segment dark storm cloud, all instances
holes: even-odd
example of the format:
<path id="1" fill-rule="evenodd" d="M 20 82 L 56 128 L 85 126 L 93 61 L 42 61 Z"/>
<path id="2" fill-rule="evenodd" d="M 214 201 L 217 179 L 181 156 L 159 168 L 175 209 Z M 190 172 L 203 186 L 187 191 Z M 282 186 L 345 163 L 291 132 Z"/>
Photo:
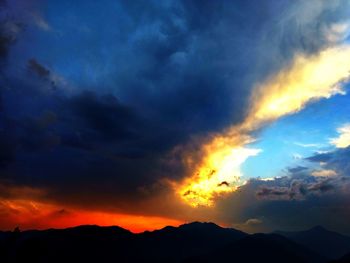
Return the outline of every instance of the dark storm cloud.
<path id="1" fill-rule="evenodd" d="M 296 173 L 304 171 L 308 169 L 307 167 L 302 166 L 298 166 L 296 167 L 288 168 L 288 172 L 292 173 Z"/>
<path id="2" fill-rule="evenodd" d="M 22 80 L 15 80 L 10 83 L 12 89 L 6 91 L 4 95 L 7 103 L 6 118 L 13 122 L 12 132 L 16 143 L 12 145 L 12 149 L 19 148 L 17 154 L 26 160 L 27 150 L 45 159 L 52 155 L 55 159 L 74 151 L 77 159 L 82 158 L 94 159 L 96 167 L 90 169 L 89 174 L 98 173 L 102 166 L 107 170 L 102 173 L 114 184 L 125 184 L 129 181 L 137 182 L 141 185 L 157 181 L 160 175 L 171 177 L 180 176 L 173 173 L 173 167 L 169 170 L 154 171 L 155 167 L 163 166 L 162 155 L 179 143 L 184 143 L 192 135 L 217 130 L 232 122 L 238 121 L 243 115 L 248 92 L 248 84 L 240 83 L 235 76 L 237 71 L 247 71 L 254 52 L 252 40 L 255 22 L 248 25 L 236 25 L 231 33 L 226 31 L 241 19 L 229 13 L 223 18 L 220 13 L 226 9 L 225 3 L 199 5 L 194 2 L 188 2 L 176 5 L 135 3 L 122 2 L 123 8 L 128 15 L 124 19 L 130 21 L 131 28 L 124 35 L 129 39 L 126 47 L 118 46 L 124 51 L 123 61 L 119 61 L 117 57 L 115 63 L 120 69 L 116 72 L 117 78 L 112 78 L 107 82 L 112 82 L 125 102 L 121 103 L 116 95 L 99 92 L 100 87 L 87 87 L 91 91 L 84 91 L 84 87 L 78 87 L 80 91 L 69 97 L 64 94 L 64 90 L 57 84 L 57 92 L 46 89 L 53 71 L 36 58 L 31 58 L 26 62 L 29 75 L 22 72 Z M 84 169 L 67 164 L 65 173 L 73 174 L 77 182 L 86 177 Z M 39 120 L 45 112 L 51 112 L 55 117 L 55 123 L 42 127 Z M 241 47 L 241 42 L 248 43 L 252 50 L 241 55 L 238 49 L 231 54 L 232 46 Z M 53 177 L 47 178 L 36 177 L 36 181 L 43 181 L 47 184 L 59 185 Z M 134 164 L 122 163 L 125 158 L 139 159 L 139 163 Z M 57 170 L 58 161 L 50 160 L 51 170 Z M 34 162 L 29 169 L 31 175 L 40 165 Z M 11 105 L 15 102 L 21 110 L 17 112 Z M 235 40 L 235 34 L 244 35 L 240 41 Z M 22 171 L 14 171 L 20 181 Z M 248 33 L 240 29 L 247 26 Z M 77 186 L 72 182 L 72 191 Z M 50 154 L 44 152 L 48 150 L 55 152 Z M 114 56 L 112 47 L 109 52 Z M 250 7 L 244 7 L 248 13 Z M 18 96 L 18 90 L 24 94 Z M 89 50 L 89 42 L 85 47 Z M 225 43 L 229 39 L 230 44 Z M 242 70 L 240 64 L 244 65 Z"/>
<path id="3" fill-rule="evenodd" d="M 140 128 L 136 114 L 133 113 L 131 109 L 120 104 L 115 96 L 111 95 L 99 96 L 92 92 L 84 92 L 72 98 L 69 103 L 72 109 L 72 113 L 82 120 L 82 126 L 95 131 L 99 133 L 101 137 L 104 137 L 108 140 L 120 140 L 133 137 L 137 133 L 137 129 Z"/>
<path id="4" fill-rule="evenodd" d="M 0 167 L 3 167 L 7 165 L 13 161 L 15 156 L 15 146 L 12 141 L 8 139 L 10 138 L 3 133 L 5 132 L 1 132 L 0 135 Z"/>
<path id="5" fill-rule="evenodd" d="M 34 59 L 30 59 L 28 62 L 28 69 L 33 72 L 39 76 L 43 78 L 47 78 L 50 74 L 50 71 L 43 66 Z"/>
<path id="6" fill-rule="evenodd" d="M 6 22 L 1 32 L 0 51 L 11 59 L 8 66 L 1 90 L 2 109 L 1 114 L 0 164 L 7 169 L 0 176 L 19 184 L 26 184 L 48 189 L 48 198 L 75 204 L 100 207 L 113 206 L 136 211 L 134 204 L 170 189 L 160 182 L 163 178 L 180 180 L 186 173 L 179 145 L 189 145 L 193 137 L 201 138 L 242 120 L 246 112 L 250 93 L 255 84 L 271 72 L 288 62 L 295 52 L 300 51 L 312 53 L 327 44 L 322 34 L 329 23 L 336 21 L 334 14 L 321 7 L 312 13 L 315 19 L 309 21 L 306 14 L 298 15 L 304 1 L 263 1 L 258 5 L 250 1 L 121 1 L 116 4 L 112 1 L 54 1 L 49 17 L 52 30 L 41 34 L 25 14 L 26 29 L 21 39 L 18 23 Z M 302 183 L 294 178 L 293 182 L 283 178 L 283 184 L 260 190 L 262 195 L 285 196 L 293 200 L 299 200 L 308 191 L 316 192 L 318 186 Z M 319 27 L 314 24 L 318 19 L 323 21 Z M 15 41 L 22 40 L 21 45 L 13 45 Z M 18 7 L 26 1 L 17 1 Z M 38 4 L 39 11 L 45 8 Z"/>
<path id="7" fill-rule="evenodd" d="M 0 57 L 1 63 L 3 63 L 6 56 L 7 56 L 9 49 L 12 44 L 14 44 L 17 39 L 18 35 L 23 29 L 24 25 L 21 21 L 12 16 L 12 14 L 8 12 L 7 4 L 7 0 L 1 0 L 0 3 Z"/>
<path id="8" fill-rule="evenodd" d="M 7 56 L 9 48 L 12 44 L 16 41 L 18 33 L 22 30 L 23 25 L 21 23 L 11 19 L 12 18 L 2 17 L 1 15 L 0 28 L 0 56 L 2 60 Z"/>
<path id="9" fill-rule="evenodd" d="M 323 164 L 322 168 L 327 169 L 333 170 L 335 171 L 339 174 L 345 176 L 350 176 L 350 167 L 349 163 L 350 159 L 350 147 L 346 147 L 348 148 L 338 149 L 326 153 L 316 154 L 305 159 L 311 162 L 322 162 Z"/>
<path id="10" fill-rule="evenodd" d="M 178 129 L 178 136 L 184 137 L 181 133 L 191 133 L 202 132 L 219 129 L 231 122 L 236 122 L 243 117 L 247 97 L 250 87 L 233 77 L 240 71 L 246 72 L 254 56 L 253 35 L 249 38 L 254 30 L 242 24 L 241 29 L 237 29 L 237 17 L 229 11 L 227 15 L 221 16 L 227 5 L 222 2 L 214 3 L 206 2 L 200 5 L 190 1 L 186 1 L 182 4 L 156 5 L 146 5 L 142 2 L 132 3 L 128 2 L 122 2 L 135 28 L 135 34 L 129 38 L 130 44 L 124 51 L 129 57 L 128 63 L 120 63 L 115 79 L 116 83 L 122 88 L 119 92 L 123 99 L 164 126 L 168 129 Z M 243 44 L 252 48 L 248 51 L 240 52 Z M 238 40 L 234 39 L 239 34 Z M 235 104 L 234 110 L 231 104 Z"/>
<path id="11" fill-rule="evenodd" d="M 276 188 L 278 187 L 271 188 L 265 187 L 261 187 L 257 193 L 257 196 L 260 197 L 266 197 L 264 196 L 272 197 L 276 197 L 278 198 L 280 196 L 289 196 L 289 189 L 284 187 L 285 188 L 280 187 Z"/>
<path id="12" fill-rule="evenodd" d="M 258 190 L 256 194 L 258 198 L 268 199 L 275 200 L 281 199 L 282 200 L 293 200 L 304 199 L 307 195 L 319 193 L 320 194 L 328 192 L 336 189 L 340 179 L 328 178 L 320 178 L 317 180 L 310 180 L 313 182 L 309 182 L 301 180 L 291 180 L 289 187 L 273 186 L 261 186 Z"/>
<path id="13" fill-rule="evenodd" d="M 0 1 L 0 168 L 5 167 L 14 160 L 15 156 L 15 151 L 16 145 L 11 130 L 6 128 L 11 127 L 10 121 L 6 118 L 5 113 L 5 102 L 3 97 L 4 81 L 5 76 L 4 75 L 3 70 L 6 64 L 7 60 L 8 53 L 11 46 L 16 42 L 18 35 L 23 29 L 23 24 L 9 16 L 6 11 L 6 1 Z"/>
<path id="14" fill-rule="evenodd" d="M 322 153 L 320 154 L 316 154 L 310 157 L 307 157 L 306 160 L 313 162 L 325 162 L 329 161 L 332 157 L 333 153 Z"/>

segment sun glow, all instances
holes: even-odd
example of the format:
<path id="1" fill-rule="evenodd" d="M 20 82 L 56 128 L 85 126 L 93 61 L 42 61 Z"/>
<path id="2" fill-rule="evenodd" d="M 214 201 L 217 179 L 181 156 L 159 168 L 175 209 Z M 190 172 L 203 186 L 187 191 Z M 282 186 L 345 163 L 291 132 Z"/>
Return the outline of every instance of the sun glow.
<path id="1" fill-rule="evenodd" d="M 257 155 L 260 151 L 259 149 L 252 149 L 240 147 L 234 148 L 227 146 L 220 149 L 208 155 L 204 165 L 200 167 L 195 177 L 196 178 L 190 178 L 184 185 L 184 187 L 179 189 L 179 192 L 186 201 L 192 206 L 212 206 L 214 202 L 215 197 L 223 193 L 231 192 L 237 189 L 237 187 L 245 183 L 241 179 L 242 175 L 240 169 L 241 164 L 245 162 L 248 157 Z"/>
<path id="2" fill-rule="evenodd" d="M 202 146 L 202 161 L 194 169 L 194 174 L 176 186 L 176 191 L 186 203 L 194 207 L 203 206 L 212 206 L 218 196 L 232 192 L 245 183 L 241 178 L 240 166 L 245 162 L 248 157 L 257 155 L 261 150 L 247 148 L 248 144 L 254 141 L 250 134 L 268 123 L 286 115 L 295 113 L 304 108 L 307 103 L 323 98 L 328 98 L 337 94 L 344 94 L 342 84 L 349 79 L 350 65 L 350 45 L 343 45 L 333 48 L 328 48 L 314 55 L 297 54 L 291 63 L 279 72 L 256 86 L 251 97 L 251 106 L 246 118 L 241 124 L 233 126 L 222 133 L 215 136 L 207 143 Z"/>
<path id="3" fill-rule="evenodd" d="M 166 217 L 143 215 L 138 215 L 121 213 L 104 211 L 95 211 L 88 209 L 66 207 L 64 208 L 57 204 L 53 204 L 42 201 L 27 199 L 0 199 L 0 209 L 2 216 L 0 219 L 0 229 L 4 229 L 11 230 L 18 226 L 23 230 L 32 229 L 64 228 L 82 225 L 96 224 L 100 226 L 109 226 L 116 225 L 124 228 L 136 233 L 145 231 L 159 229 L 169 225 L 176 226 L 185 223 L 182 221 Z"/>

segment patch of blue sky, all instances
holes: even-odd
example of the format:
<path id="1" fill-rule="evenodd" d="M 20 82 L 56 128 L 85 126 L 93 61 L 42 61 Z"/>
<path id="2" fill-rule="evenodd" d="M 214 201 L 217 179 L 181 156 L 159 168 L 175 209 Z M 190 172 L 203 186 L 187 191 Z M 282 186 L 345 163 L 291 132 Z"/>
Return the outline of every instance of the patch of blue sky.
<path id="1" fill-rule="evenodd" d="M 256 156 L 249 158 L 242 166 L 242 172 L 245 179 L 255 177 L 267 178 L 286 175 L 288 168 L 299 166 L 307 166 L 312 165 L 303 159 L 317 152 L 334 150 L 334 146 L 330 144 L 330 139 L 338 136 L 337 132 L 337 128 L 350 121 L 350 94 L 345 95 L 337 95 L 329 99 L 324 99 L 311 103 L 301 111 L 295 114 L 287 116 L 264 128 L 257 136 L 257 141 L 251 144 L 249 147 L 261 149 L 263 151 Z M 349 83 L 345 89 L 350 88 Z"/>

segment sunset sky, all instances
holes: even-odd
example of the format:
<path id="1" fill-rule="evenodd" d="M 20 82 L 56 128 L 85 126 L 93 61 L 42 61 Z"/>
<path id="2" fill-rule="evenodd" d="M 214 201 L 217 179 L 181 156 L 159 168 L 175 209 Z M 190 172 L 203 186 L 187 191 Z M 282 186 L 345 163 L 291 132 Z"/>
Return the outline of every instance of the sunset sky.
<path id="1" fill-rule="evenodd" d="M 116 225 L 138 232 L 193 221 L 209 221 L 250 232 L 282 230 L 299 230 L 318 225 L 350 235 L 350 86 L 350 0 L 264 0 L 258 1 L 236 0 L 227 1 L 195 0 L 172 1 L 110 0 L 0 0 L 0 230 L 61 228 L 85 224 Z"/>

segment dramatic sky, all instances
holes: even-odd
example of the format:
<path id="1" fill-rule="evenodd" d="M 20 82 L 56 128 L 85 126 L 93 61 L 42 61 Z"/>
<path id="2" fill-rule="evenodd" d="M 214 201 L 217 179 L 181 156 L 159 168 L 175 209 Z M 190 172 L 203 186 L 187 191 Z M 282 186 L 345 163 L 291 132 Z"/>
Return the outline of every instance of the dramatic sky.
<path id="1" fill-rule="evenodd" d="M 0 0 L 0 229 L 67 227 L 82 224 L 117 225 L 136 231 L 149 230 L 196 220 L 209 221 L 250 232 L 304 229 L 318 224 L 350 235 L 350 93 L 350 0 L 260 0 L 202 1 L 56 0 Z"/>

